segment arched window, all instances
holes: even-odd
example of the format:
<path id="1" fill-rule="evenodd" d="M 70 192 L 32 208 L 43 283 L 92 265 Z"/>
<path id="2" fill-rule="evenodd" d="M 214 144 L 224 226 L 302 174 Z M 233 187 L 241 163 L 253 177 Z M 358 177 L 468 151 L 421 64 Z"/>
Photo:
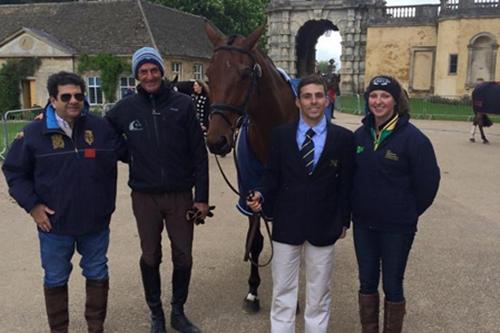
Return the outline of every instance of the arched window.
<path id="1" fill-rule="evenodd" d="M 494 80 L 496 59 L 498 46 L 495 36 L 487 32 L 483 32 L 474 36 L 471 40 L 468 46 L 468 56 L 467 79 L 466 85 L 469 87 L 473 87 L 479 80 L 490 81 Z"/>

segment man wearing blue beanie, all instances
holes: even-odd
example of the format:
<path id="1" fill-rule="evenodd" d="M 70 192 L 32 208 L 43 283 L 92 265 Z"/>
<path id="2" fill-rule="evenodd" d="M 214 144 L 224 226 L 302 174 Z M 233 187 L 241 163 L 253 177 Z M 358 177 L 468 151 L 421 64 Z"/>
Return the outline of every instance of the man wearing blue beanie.
<path id="1" fill-rule="evenodd" d="M 156 49 L 151 47 L 144 47 L 139 49 L 133 54 L 132 61 L 132 72 L 135 78 L 138 79 L 138 70 L 142 65 L 146 63 L 150 63 L 156 65 L 160 71 L 163 78 L 164 74 L 164 65 L 162 57 Z"/>
<path id="2" fill-rule="evenodd" d="M 161 55 L 155 48 L 143 47 L 135 52 L 132 58 L 132 73 L 139 82 L 137 93 L 122 99 L 108 113 L 106 117 L 119 133 L 126 135 L 129 154 L 129 185 L 132 190 L 132 207 L 136 219 L 142 253 L 140 260 L 140 265 L 146 301 L 151 311 L 151 333 L 165 333 L 165 319 L 161 298 L 161 284 L 160 265 L 162 258 L 161 238 L 163 229 L 166 229 L 171 245 L 171 254 L 173 264 L 171 310 L 171 326 L 182 333 L 196 333 L 201 332 L 184 314 L 184 305 L 187 299 L 192 266 L 193 221 L 186 218 L 188 211 L 196 211 L 199 219 L 204 219 L 208 213 L 208 159 L 203 136 L 190 96 L 175 92 L 163 81 L 164 65 Z"/>

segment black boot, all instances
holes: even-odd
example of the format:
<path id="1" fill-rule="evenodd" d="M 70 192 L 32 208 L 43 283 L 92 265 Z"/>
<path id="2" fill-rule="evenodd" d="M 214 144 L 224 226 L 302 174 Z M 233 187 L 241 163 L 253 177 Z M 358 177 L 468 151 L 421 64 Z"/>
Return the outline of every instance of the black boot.
<path id="1" fill-rule="evenodd" d="M 50 330 L 51 333 L 67 333 L 68 331 L 69 320 L 68 307 L 68 289 L 67 285 L 57 287 L 49 288 L 44 288 L 44 292 L 45 298 L 46 308 Z"/>
<path id="2" fill-rule="evenodd" d="M 171 319 L 171 326 L 178 331 L 182 333 L 201 333 L 201 330 L 191 323 L 189 319 L 185 315 L 184 310 L 182 305 L 178 305 L 172 304 Z"/>
<path id="3" fill-rule="evenodd" d="M 141 259 L 140 261 L 140 265 L 146 301 L 151 311 L 151 333 L 166 333 L 165 324 L 165 318 L 162 306 L 161 297 L 161 282 L 159 269 L 159 265 L 153 267 L 148 265 Z"/>
<path id="4" fill-rule="evenodd" d="M 87 323 L 89 333 L 100 333 L 104 332 L 103 326 L 106 316 L 109 285 L 109 279 L 103 280 L 86 280 L 86 293 L 85 316 Z"/>
<path id="5" fill-rule="evenodd" d="M 184 305 L 187 299 L 190 280 L 191 273 L 191 269 L 178 269 L 174 268 L 172 282 L 172 291 L 173 295 L 171 305 L 172 305 L 171 318 L 171 326 L 178 331 L 182 333 L 201 333 L 201 330 L 191 323 L 184 313 Z"/>

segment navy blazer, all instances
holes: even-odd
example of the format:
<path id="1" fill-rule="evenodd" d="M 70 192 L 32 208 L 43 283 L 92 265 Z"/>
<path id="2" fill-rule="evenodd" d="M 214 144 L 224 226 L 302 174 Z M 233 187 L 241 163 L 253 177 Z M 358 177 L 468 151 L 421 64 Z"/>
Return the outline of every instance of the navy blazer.
<path id="1" fill-rule="evenodd" d="M 269 162 L 264 174 L 260 191 L 263 195 L 267 211 L 272 211 L 274 216 L 272 239 L 276 241 L 293 245 L 299 245 L 307 241 L 315 246 L 325 246 L 334 244 L 342 232 L 342 227 L 349 227 L 351 210 L 350 205 L 350 198 L 355 152 L 353 135 L 351 131 L 339 126 L 327 123 L 327 134 L 323 151 L 312 175 L 308 176 L 296 140 L 298 122 L 277 127 L 272 134 Z"/>

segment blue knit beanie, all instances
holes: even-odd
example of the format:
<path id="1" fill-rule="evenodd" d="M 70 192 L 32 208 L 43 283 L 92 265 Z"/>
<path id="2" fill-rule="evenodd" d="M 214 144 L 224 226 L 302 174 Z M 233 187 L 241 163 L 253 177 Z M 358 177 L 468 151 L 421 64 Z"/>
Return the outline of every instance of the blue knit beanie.
<path id="1" fill-rule="evenodd" d="M 164 63 L 162 58 L 159 52 L 155 48 L 149 47 L 144 47 L 139 49 L 133 54 L 132 59 L 132 72 L 135 78 L 138 79 L 138 70 L 142 64 L 147 63 L 151 63 L 157 65 L 161 72 L 163 78 L 164 74 Z"/>

